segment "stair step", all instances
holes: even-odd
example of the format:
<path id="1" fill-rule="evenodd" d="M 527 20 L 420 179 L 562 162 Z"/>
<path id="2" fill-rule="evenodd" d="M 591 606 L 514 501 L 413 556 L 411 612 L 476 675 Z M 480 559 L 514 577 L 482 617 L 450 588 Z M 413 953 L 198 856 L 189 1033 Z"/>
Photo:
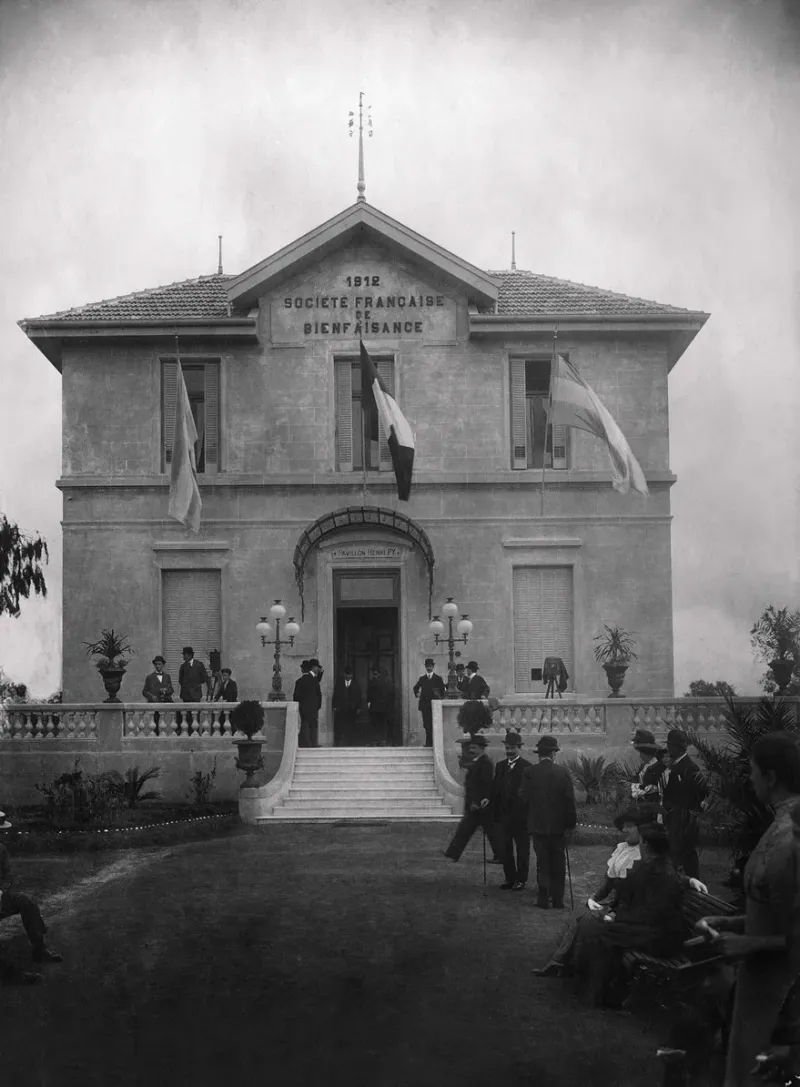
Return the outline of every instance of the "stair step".
<path id="1" fill-rule="evenodd" d="M 438 822 L 451 824 L 458 821 L 458 817 L 439 813 L 421 813 L 414 811 L 373 812 L 360 814 L 349 812 L 345 814 L 339 814 L 327 812 L 323 814 L 306 812 L 282 812 L 279 808 L 273 815 L 257 818 L 257 825 L 266 825 L 279 821 L 311 824 L 341 822 L 363 823 L 384 822 Z"/>
<path id="2" fill-rule="evenodd" d="M 299 788 L 292 786 L 287 794 L 289 799 L 308 800 L 316 801 L 329 800 L 342 803 L 347 802 L 357 803 L 366 802 L 394 803 L 400 801 L 437 802 L 440 798 L 439 794 L 433 787 L 427 790 L 415 789 L 397 790 L 390 793 L 380 790 L 369 791 L 356 789 L 324 790 L 311 790 Z"/>
<path id="3" fill-rule="evenodd" d="M 408 805 L 389 808 L 370 808 L 347 806 L 325 805 L 315 806 L 298 804 L 291 807 L 277 807 L 269 818 L 280 819 L 289 819 L 297 817 L 321 817 L 341 819 L 404 817 L 417 818 L 446 818 L 450 820 L 458 819 L 445 807 L 423 807 Z"/>
<path id="4" fill-rule="evenodd" d="M 345 795 L 312 793 L 308 795 L 300 796 L 295 790 L 290 790 L 283 802 L 287 804 L 296 802 L 301 803 L 314 803 L 331 804 L 344 807 L 351 806 L 374 806 L 391 807 L 397 804 L 407 806 L 411 803 L 415 804 L 440 806 L 445 803 L 439 795 L 434 793 L 420 795 L 415 792 L 405 793 L 395 797 L 389 797 L 380 795 L 370 796 L 362 794 Z"/>
<path id="5" fill-rule="evenodd" d="M 385 792 L 392 791 L 398 788 L 436 788 L 436 784 L 432 774 L 418 777 L 406 776 L 399 778 L 392 777 L 377 779 L 368 777 L 346 776 L 339 776 L 335 775 L 311 778 L 304 775 L 296 774 L 291 781 L 294 786 L 310 789 L 345 788 L 360 788 Z"/>

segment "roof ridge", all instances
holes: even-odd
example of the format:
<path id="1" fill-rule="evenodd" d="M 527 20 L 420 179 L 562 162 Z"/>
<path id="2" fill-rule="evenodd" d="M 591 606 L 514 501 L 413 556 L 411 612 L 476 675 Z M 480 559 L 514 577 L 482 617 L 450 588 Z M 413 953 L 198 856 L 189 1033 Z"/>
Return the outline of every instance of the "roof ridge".
<path id="1" fill-rule="evenodd" d="M 237 277 L 224 273 L 213 273 L 205 275 L 190 277 L 180 281 L 176 281 L 158 286 L 125 293 L 120 295 L 101 299 L 40 316 L 34 320 L 42 320 L 80 313 L 88 309 L 94 309 L 100 306 L 148 296 L 174 288 L 197 284 L 209 280 L 229 280 Z"/>
<path id="2" fill-rule="evenodd" d="M 686 313 L 696 312 L 684 307 L 680 307 L 646 298 L 585 283 L 521 269 L 490 271 L 489 274 L 493 276 L 504 277 L 522 276 L 552 283 L 574 287 L 588 294 L 594 292 L 607 296 L 645 304 L 661 310 L 679 311 Z"/>

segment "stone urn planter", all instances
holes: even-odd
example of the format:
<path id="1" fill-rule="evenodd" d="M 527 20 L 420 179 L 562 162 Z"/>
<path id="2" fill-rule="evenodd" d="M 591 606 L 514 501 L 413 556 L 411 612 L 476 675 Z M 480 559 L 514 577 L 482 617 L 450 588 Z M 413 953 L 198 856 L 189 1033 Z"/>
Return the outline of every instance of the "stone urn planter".
<path id="1" fill-rule="evenodd" d="M 594 653 L 596 661 L 601 664 L 606 674 L 611 691 L 610 697 L 624 697 L 620 694 L 626 672 L 631 660 L 638 659 L 633 647 L 636 643 L 632 632 L 628 632 L 618 627 L 610 627 L 604 624 L 604 631 L 594 639 L 596 643 Z"/>
<path id="2" fill-rule="evenodd" d="M 620 692 L 623 685 L 625 674 L 628 667 L 627 663 L 608 663 L 603 665 L 611 692 L 608 697 L 613 698 L 623 697 Z"/>
<path id="3" fill-rule="evenodd" d="M 260 703 L 254 700 L 245 700 L 237 705 L 231 713 L 230 720 L 232 727 L 237 731 L 243 733 L 246 739 L 234 739 L 238 754 L 234 765 L 246 775 L 241 788 L 251 788 L 256 786 L 255 774 L 263 768 L 264 763 L 262 754 L 263 740 L 254 740 L 253 736 L 264 726 L 264 710 Z"/>
<path id="4" fill-rule="evenodd" d="M 795 670 L 795 660 L 783 658 L 771 661 L 769 666 L 778 688 L 777 694 L 781 695 L 785 694 L 788 688 Z"/>
<path id="5" fill-rule="evenodd" d="M 122 681 L 127 669 L 123 667 L 111 668 L 101 668 L 98 664 L 98 670 L 103 680 L 104 686 L 109 697 L 103 703 L 119 703 L 122 701 L 117 697 Z"/>
<path id="6" fill-rule="evenodd" d="M 84 642 L 87 656 L 95 656 L 95 665 L 102 678 L 108 697 L 104 702 L 118 704 L 121 700 L 116 697 L 118 693 L 129 662 L 124 657 L 125 653 L 133 655 L 134 651 L 125 636 L 117 634 L 113 628 L 109 630 L 103 629 L 100 638 L 94 642 Z"/>

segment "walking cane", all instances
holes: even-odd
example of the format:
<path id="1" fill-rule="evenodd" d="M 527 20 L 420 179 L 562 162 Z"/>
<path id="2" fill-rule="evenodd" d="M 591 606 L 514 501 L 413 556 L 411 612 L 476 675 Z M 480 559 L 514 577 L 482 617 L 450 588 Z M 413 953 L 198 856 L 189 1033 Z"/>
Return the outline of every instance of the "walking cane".
<path id="1" fill-rule="evenodd" d="M 483 882 L 485 886 L 487 882 L 487 873 L 486 868 L 487 864 L 486 855 L 486 833 L 485 826 L 482 825 L 483 843 Z"/>
<path id="2" fill-rule="evenodd" d="M 565 850 L 566 862 L 571 902 L 571 909 L 574 909 L 574 899 L 570 865 L 568 847 L 568 845 L 565 841 Z"/>

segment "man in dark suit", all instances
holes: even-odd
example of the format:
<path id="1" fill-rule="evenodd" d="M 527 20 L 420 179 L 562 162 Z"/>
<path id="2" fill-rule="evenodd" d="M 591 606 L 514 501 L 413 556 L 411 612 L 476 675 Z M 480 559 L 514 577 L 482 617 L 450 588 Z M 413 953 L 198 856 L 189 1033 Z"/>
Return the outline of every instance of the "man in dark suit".
<path id="1" fill-rule="evenodd" d="M 231 677 L 232 673 L 230 668 L 223 668 L 220 673 L 221 677 L 221 682 L 218 687 L 214 701 L 234 702 L 238 702 L 238 685 Z"/>
<path id="2" fill-rule="evenodd" d="M 360 688 L 355 680 L 352 667 L 347 666 L 335 682 L 332 703 L 334 714 L 334 733 L 335 741 L 339 743 L 355 742 L 353 734 L 358 712 L 361 706 L 362 700 Z"/>
<path id="3" fill-rule="evenodd" d="M 10 857 L 6 846 L 0 843 L 0 920 L 17 915 L 21 920 L 32 949 L 33 962 L 62 962 L 62 956 L 46 947 L 44 937 L 47 929 L 37 904 L 28 896 L 14 891 L 11 870 Z M 4 983 L 35 983 L 41 980 L 41 975 L 19 970 L 5 958 L 4 952 L 0 950 L 0 980 Z M 5 813 L 0 810 L 0 831 L 8 829 L 13 825 L 5 818 Z"/>
<path id="4" fill-rule="evenodd" d="M 548 909 L 551 905 L 556 909 L 564 909 L 565 867 L 565 853 L 568 835 L 575 828 L 577 817 L 573 783 L 569 770 L 554 763 L 555 754 L 559 749 L 557 739 L 550 734 L 539 738 L 536 749 L 539 763 L 531 768 L 525 779 L 524 794 L 528 807 L 528 829 L 532 837 L 537 865 L 537 908 Z"/>
<path id="5" fill-rule="evenodd" d="M 467 699 L 472 700 L 479 700 L 489 696 L 490 690 L 489 686 L 484 679 L 479 673 L 478 668 L 478 664 L 474 661 L 469 661 L 466 667 L 466 671 L 468 679 L 467 688 Z"/>
<path id="6" fill-rule="evenodd" d="M 142 695 L 148 703 L 172 703 L 174 690 L 171 678 L 164 670 L 165 659 L 159 655 L 152 660 L 155 671 L 147 675 L 143 686 Z"/>
<path id="7" fill-rule="evenodd" d="M 372 674 L 367 691 L 367 696 L 369 715 L 370 741 L 384 745 L 390 744 L 390 726 L 394 702 L 394 689 L 392 683 L 381 669 L 376 664 L 372 669 Z"/>
<path id="8" fill-rule="evenodd" d="M 669 837 L 671 858 L 676 869 L 682 869 L 688 878 L 697 878 L 699 870 L 697 847 L 699 836 L 699 817 L 707 792 L 700 770 L 687 753 L 689 739 L 684 732 L 673 728 L 667 735 L 668 766 L 662 778 L 662 803 L 664 810 L 665 828 Z"/>
<path id="9" fill-rule="evenodd" d="M 465 672 L 465 666 L 460 663 L 456 665 L 456 683 L 460 696 L 464 699 L 469 699 L 468 690 L 469 680 Z"/>
<path id="10" fill-rule="evenodd" d="M 421 713 L 426 737 L 426 746 L 432 746 L 432 701 L 435 699 L 439 700 L 445 698 L 445 683 L 441 676 L 434 672 L 434 660 L 426 657 L 425 664 L 426 672 L 419 677 L 413 689 L 414 695 L 418 697 L 418 707 Z"/>
<path id="11" fill-rule="evenodd" d="M 471 736 L 466 752 L 469 759 L 464 786 L 465 790 L 464 814 L 444 855 L 457 862 L 478 827 L 482 827 L 491 845 L 493 854 L 497 855 L 497 847 L 495 829 L 491 819 L 491 794 L 493 778 L 493 765 L 485 751 L 488 741 L 485 736 L 479 734 Z"/>
<path id="12" fill-rule="evenodd" d="M 310 661 L 304 660 L 301 664 L 301 676 L 296 682 L 293 694 L 293 701 L 298 702 L 300 719 L 299 746 L 305 748 L 318 746 L 318 716 L 321 703 L 321 692 L 319 684 L 313 674 Z"/>
<path id="13" fill-rule="evenodd" d="M 203 701 L 203 686 L 209 687 L 211 681 L 203 664 L 194 658 L 194 651 L 192 647 L 186 647 L 182 650 L 183 660 L 179 672 L 180 698 L 186 703 Z"/>
<path id="14" fill-rule="evenodd" d="M 505 759 L 497 763 L 492 785 L 491 802 L 493 817 L 498 824 L 499 851 L 503 861 L 505 880 L 500 889 L 523 891 L 529 875 L 530 843 L 528 827 L 528 806 L 525 796 L 525 776 L 533 768 L 531 763 L 520 756 L 522 741 L 519 733 L 508 731 L 504 741 Z"/>

